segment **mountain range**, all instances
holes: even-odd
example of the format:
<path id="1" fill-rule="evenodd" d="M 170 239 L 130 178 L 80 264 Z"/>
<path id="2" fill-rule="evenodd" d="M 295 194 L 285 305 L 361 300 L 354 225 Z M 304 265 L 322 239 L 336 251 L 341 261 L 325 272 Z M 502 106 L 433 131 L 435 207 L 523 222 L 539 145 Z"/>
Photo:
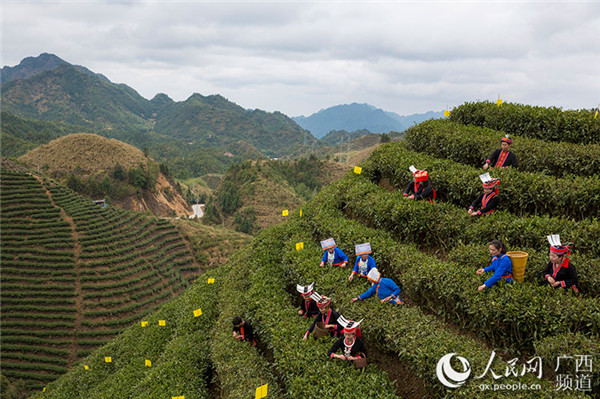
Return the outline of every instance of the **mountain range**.
<path id="1" fill-rule="evenodd" d="M 414 124 L 430 119 L 443 117 L 443 111 L 437 112 L 432 111 L 422 114 L 415 114 L 403 116 L 377 108 L 374 105 L 353 103 L 349 104 L 339 105 L 324 109 L 307 117 L 303 116 L 292 117 L 292 119 L 305 129 L 310 131 L 316 138 L 321 139 L 334 130 L 344 130 L 348 132 L 352 132 L 362 130 L 366 130 L 371 133 L 376 133 L 401 132 Z"/>
<path id="2" fill-rule="evenodd" d="M 247 110 L 218 95 L 205 96 L 195 93 L 184 101 L 176 102 L 163 93 L 148 101 L 128 85 L 113 83 L 101 75 L 71 64 L 54 55 L 43 54 L 38 57 L 25 58 L 18 66 L 2 68 L 2 141 L 9 143 L 1 149 L 4 156 L 20 156 L 32 148 L 32 139 L 39 145 L 66 134 L 77 132 L 87 132 L 118 139 L 142 149 L 146 148 L 151 156 L 159 161 L 168 160 L 174 174 L 189 177 L 209 172 L 223 172 L 232 163 L 248 157 L 281 157 L 302 147 L 315 145 L 317 140 L 288 117 L 279 112 L 271 113 L 259 110 Z M 49 140 L 35 140 L 43 132 Z"/>
<path id="3" fill-rule="evenodd" d="M 195 92 L 185 101 L 175 101 L 161 92 L 149 101 L 128 85 L 113 83 L 103 75 L 95 73 L 82 66 L 73 65 L 55 55 L 45 53 L 35 57 L 24 58 L 17 67 L 4 66 L 1 71 L 2 82 L 1 89 L 2 112 L 1 121 L 2 155 L 17 157 L 40 145 L 67 134 L 86 132 L 120 140 L 143 150 L 159 162 L 167 162 L 174 177 L 189 178 L 213 172 L 222 173 L 233 163 L 245 159 L 293 157 L 324 146 L 331 146 L 330 140 L 317 141 L 333 130 L 353 132 L 362 131 L 356 135 L 401 131 L 413 123 L 442 115 L 434 112 L 406 116 L 384 111 L 368 104 L 349 104 L 328 108 L 308 117 L 291 118 L 281 113 L 245 109 L 219 95 L 204 96 Z"/>

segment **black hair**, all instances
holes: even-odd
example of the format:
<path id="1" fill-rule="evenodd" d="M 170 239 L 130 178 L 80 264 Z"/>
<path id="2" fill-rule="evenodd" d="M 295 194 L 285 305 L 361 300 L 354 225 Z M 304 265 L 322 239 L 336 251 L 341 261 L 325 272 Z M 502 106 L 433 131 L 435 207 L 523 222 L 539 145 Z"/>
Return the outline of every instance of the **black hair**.
<path id="1" fill-rule="evenodd" d="M 236 326 L 242 323 L 243 320 L 242 319 L 240 316 L 235 316 L 233 319 L 233 325 Z"/>
<path id="2" fill-rule="evenodd" d="M 507 248 L 505 244 L 502 241 L 498 240 L 493 240 L 487 245 L 491 245 L 493 246 L 503 254 L 506 254 L 507 250 Z"/>

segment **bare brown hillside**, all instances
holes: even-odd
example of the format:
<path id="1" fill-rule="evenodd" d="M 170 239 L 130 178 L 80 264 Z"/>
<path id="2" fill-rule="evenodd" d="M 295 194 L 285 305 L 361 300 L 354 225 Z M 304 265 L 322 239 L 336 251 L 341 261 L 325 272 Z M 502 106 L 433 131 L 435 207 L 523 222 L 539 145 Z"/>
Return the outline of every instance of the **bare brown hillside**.
<path id="1" fill-rule="evenodd" d="M 112 180 L 113 192 L 91 192 L 82 188 L 79 192 L 94 199 L 109 198 L 112 204 L 122 208 L 140 212 L 149 211 L 156 215 L 163 216 L 186 216 L 192 214 L 191 209 L 169 179 L 160 172 L 158 164 L 138 149 L 121 141 L 87 133 L 78 133 L 59 138 L 37 148 L 20 157 L 19 160 L 35 170 L 39 167 L 39 171 L 65 183 L 72 174 L 82 181 L 82 187 L 91 179 L 98 182 L 107 176 L 112 179 L 114 170 L 117 164 L 121 166 L 125 175 L 129 171 L 140 167 L 150 175 L 155 183 L 152 188 L 142 190 L 124 182 Z"/>
<path id="2" fill-rule="evenodd" d="M 110 172 L 118 162 L 126 170 L 136 167 L 140 164 L 147 166 L 151 160 L 143 155 L 142 151 L 126 143 L 113 139 L 108 139 L 98 135 L 86 133 L 78 133 L 59 138 L 37 148 L 18 158 L 32 167 L 40 166 L 41 170 L 59 174 L 67 174 L 74 171 L 81 176 L 97 175 Z"/>

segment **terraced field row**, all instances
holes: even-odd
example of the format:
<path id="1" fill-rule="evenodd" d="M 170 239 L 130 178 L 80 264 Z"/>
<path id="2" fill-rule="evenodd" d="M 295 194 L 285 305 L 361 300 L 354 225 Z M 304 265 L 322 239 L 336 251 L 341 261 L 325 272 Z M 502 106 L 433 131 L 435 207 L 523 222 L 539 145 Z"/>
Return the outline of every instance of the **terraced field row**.
<path id="1" fill-rule="evenodd" d="M 39 181 L 32 176 L 20 173 L 12 173 L 2 170 L 0 189 L 2 228 L 2 268 L 0 297 L 2 304 L 1 362 L 4 376 L 15 378 L 25 378 L 30 388 L 38 388 L 66 372 L 73 338 L 73 329 L 77 312 L 74 287 L 75 273 L 74 243 L 69 225 L 61 217 L 60 210 L 53 206 Z"/>
<path id="2" fill-rule="evenodd" d="M 23 173 L 3 170 L 0 182 L 2 207 L 2 277 L 2 354 L 3 374 L 10 378 L 23 378 L 31 389 L 39 388 L 62 374 L 77 360 L 107 342 L 126 327 L 158 309 L 161 304 L 182 292 L 199 273 L 199 268 L 176 228 L 168 221 L 111 207 L 101 208 L 59 184 Z"/>

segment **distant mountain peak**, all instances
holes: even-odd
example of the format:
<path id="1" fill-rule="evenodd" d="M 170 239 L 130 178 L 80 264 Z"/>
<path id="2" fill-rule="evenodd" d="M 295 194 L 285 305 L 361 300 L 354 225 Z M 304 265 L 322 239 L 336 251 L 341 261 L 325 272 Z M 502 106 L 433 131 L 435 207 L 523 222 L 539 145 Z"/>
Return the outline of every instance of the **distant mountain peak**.
<path id="1" fill-rule="evenodd" d="M 372 105 L 368 104 L 351 103 L 334 106 L 320 111 L 308 117 L 292 117 L 293 120 L 305 129 L 309 130 L 315 137 L 320 138 L 325 137 L 331 130 L 344 130 L 350 132 L 361 130 L 367 130 L 373 133 L 387 133 L 391 131 L 401 131 L 405 129 L 404 125 L 399 121 L 389 115 L 384 111 Z"/>
<path id="2" fill-rule="evenodd" d="M 110 82 L 104 75 L 97 74 L 85 67 L 78 65 L 74 65 L 53 54 L 47 53 L 41 53 L 39 56 L 35 57 L 30 56 L 25 58 L 17 65 L 13 67 L 5 66 L 0 70 L 0 82 L 5 83 L 19 79 L 28 79 L 47 71 L 53 70 L 63 65 L 70 65 L 83 73 L 99 77 L 105 81 Z"/>
<path id="3" fill-rule="evenodd" d="M 402 116 L 392 112 L 385 111 L 370 104 L 353 102 L 349 104 L 342 104 L 323 109 L 309 116 L 304 116 L 292 117 L 293 120 L 305 129 L 310 131 L 316 137 L 321 139 L 328 135 L 331 131 L 341 131 L 354 132 L 364 130 L 374 133 L 388 133 L 392 131 L 402 132 L 411 125 L 430 119 L 443 117 L 443 112 L 436 112 L 432 111 L 422 114 L 414 114 L 406 116 Z"/>

